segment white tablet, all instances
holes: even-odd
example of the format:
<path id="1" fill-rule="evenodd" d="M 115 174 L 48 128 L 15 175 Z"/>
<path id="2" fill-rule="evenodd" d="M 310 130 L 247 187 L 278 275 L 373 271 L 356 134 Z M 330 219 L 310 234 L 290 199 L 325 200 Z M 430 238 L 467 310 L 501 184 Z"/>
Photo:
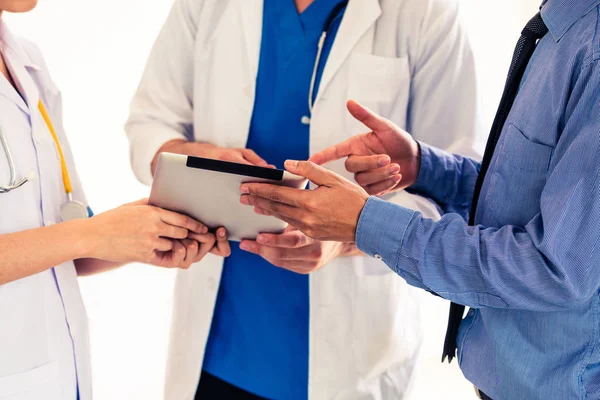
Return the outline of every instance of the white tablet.
<path id="1" fill-rule="evenodd" d="M 288 225 L 273 217 L 259 215 L 254 212 L 253 207 L 240 204 L 240 184 L 251 182 L 262 182 L 301 189 L 307 186 L 307 180 L 286 171 L 169 153 L 160 153 L 149 202 L 153 205 L 190 216 L 211 228 L 226 227 L 230 240 L 255 239 L 259 233 L 282 233 Z"/>

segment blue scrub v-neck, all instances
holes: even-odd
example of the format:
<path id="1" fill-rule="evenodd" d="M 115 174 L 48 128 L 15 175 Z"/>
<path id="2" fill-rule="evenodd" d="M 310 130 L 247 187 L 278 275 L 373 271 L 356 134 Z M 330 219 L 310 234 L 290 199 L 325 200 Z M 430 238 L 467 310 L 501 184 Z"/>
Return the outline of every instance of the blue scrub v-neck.
<path id="1" fill-rule="evenodd" d="M 233 385 L 259 396 L 271 399 L 302 400 L 308 397 L 309 310 L 309 285 L 307 276 L 298 275 L 274 266 L 258 256 L 240 250 L 238 243 L 232 243 L 232 255 L 226 259 L 205 356 L 204 370 Z M 317 44 L 328 16 L 340 0 L 316 0 L 299 16 L 293 0 L 264 0 L 263 31 L 255 102 L 247 146 L 271 163 L 282 169 L 285 159 L 307 159 L 309 155 L 309 126 L 301 123 L 302 117 L 309 114 L 308 105 L 309 88 L 317 51 Z M 317 89 L 327 59 L 342 19 L 341 13 L 330 30 L 321 61 L 316 84 Z"/>

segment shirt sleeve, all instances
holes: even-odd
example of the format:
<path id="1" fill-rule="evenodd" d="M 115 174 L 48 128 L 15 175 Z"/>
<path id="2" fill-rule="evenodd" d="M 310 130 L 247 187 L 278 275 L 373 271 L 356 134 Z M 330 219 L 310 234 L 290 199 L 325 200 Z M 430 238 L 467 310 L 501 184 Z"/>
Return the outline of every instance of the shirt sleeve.
<path id="1" fill-rule="evenodd" d="M 468 157 L 449 153 L 423 143 L 419 143 L 421 154 L 421 164 L 417 180 L 408 191 L 433 199 L 440 206 L 444 213 L 455 213 L 460 215 L 463 219 L 467 221 L 474 192 L 474 189 L 481 166 L 480 162 Z"/>
<path id="2" fill-rule="evenodd" d="M 131 104 L 130 113 L 125 129 L 130 143 L 130 152 L 132 167 L 137 177 L 142 183 L 150 184 L 152 180 L 151 164 L 160 147 L 168 141 L 176 139 L 187 139 L 191 136 L 193 120 L 193 58 L 197 20 L 203 1 L 176 0 L 151 52 L 140 84 Z"/>
<path id="3" fill-rule="evenodd" d="M 367 254 L 381 256 L 387 265 L 412 284 L 427 289 L 455 302 L 477 308 L 488 307 L 540 311 L 564 310 L 581 304 L 596 294 L 600 284 L 600 175 L 600 69 L 596 60 L 581 73 L 587 77 L 576 90 L 577 99 L 556 147 L 556 160 L 541 196 L 540 212 L 524 226 L 505 226 L 498 228 L 468 226 L 462 217 L 456 214 L 445 214 L 438 223 L 426 218 L 417 212 L 373 198 L 368 201 L 360 217 L 356 236 L 358 248 Z M 448 170 L 453 171 L 457 162 L 452 162 Z"/>

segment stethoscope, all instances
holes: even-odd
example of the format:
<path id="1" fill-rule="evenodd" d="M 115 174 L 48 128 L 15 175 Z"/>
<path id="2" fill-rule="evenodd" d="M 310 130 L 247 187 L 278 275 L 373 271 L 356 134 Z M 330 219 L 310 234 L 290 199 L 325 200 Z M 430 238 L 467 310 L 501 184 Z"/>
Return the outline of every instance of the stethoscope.
<path id="1" fill-rule="evenodd" d="M 73 199 L 73 191 L 70 176 L 61 145 L 52 122 L 41 99 L 38 104 L 38 108 L 54 140 L 61 166 L 63 184 L 67 199 L 66 203 L 61 208 L 61 216 L 63 222 L 76 219 L 88 218 L 89 214 L 88 208 L 81 203 Z M 0 186 L 0 194 L 10 192 L 19 188 L 26 183 L 34 180 L 36 175 L 32 172 L 28 173 L 25 177 L 17 181 L 16 177 L 15 166 L 10 149 L 4 136 L 0 128 L 0 141 L 6 155 L 9 168 L 9 184 L 5 186 Z"/>
<path id="2" fill-rule="evenodd" d="M 333 9 L 329 15 L 324 25 L 322 33 L 318 43 L 318 49 L 316 58 L 311 79 L 308 101 L 309 109 L 309 116 L 303 116 L 301 120 L 302 124 L 306 125 L 310 125 L 314 105 L 313 98 L 315 89 L 318 70 L 327 36 L 333 26 L 335 21 L 339 15 L 348 5 L 349 0 L 344 0 Z"/>

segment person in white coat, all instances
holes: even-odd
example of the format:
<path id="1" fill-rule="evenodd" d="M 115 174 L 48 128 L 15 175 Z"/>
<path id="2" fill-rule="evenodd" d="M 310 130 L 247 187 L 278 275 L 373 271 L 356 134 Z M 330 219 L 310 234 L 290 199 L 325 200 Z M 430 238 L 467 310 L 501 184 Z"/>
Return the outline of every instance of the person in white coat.
<path id="1" fill-rule="evenodd" d="M 215 237 L 200 223 L 185 216 L 150 206 L 143 200 L 91 217 L 62 124 L 62 108 L 60 92 L 52 82 L 42 56 L 35 45 L 12 35 L 4 21 L 0 20 L 0 298 L 0 400 L 88 400 L 92 399 L 90 359 L 86 316 L 76 277 L 116 268 L 126 262 L 143 262 L 166 268 L 187 268 L 210 251 L 221 254 L 228 254 L 228 242 L 222 238 L 215 248 Z M 36 6 L 36 0 L 0 0 L 0 18 L 3 12 L 26 12 Z"/>
<path id="2" fill-rule="evenodd" d="M 457 4 L 443 0 L 176 0 L 150 55 L 139 89 L 134 97 L 126 129 L 130 142 L 133 169 L 140 181 L 150 185 L 158 154 L 164 151 L 265 166 L 281 167 L 286 158 L 302 159 L 358 133 L 364 128 L 345 111 L 346 99 L 354 98 L 413 133 L 420 140 L 442 148 L 471 153 L 478 122 L 474 62 L 464 31 L 459 24 Z M 202 398 L 349 399 L 388 399 L 405 397 L 411 382 L 420 342 L 419 303 L 412 290 L 380 261 L 363 256 L 354 246 L 315 241 L 294 230 L 280 235 L 260 235 L 257 240 L 233 245 L 230 259 L 209 256 L 191 269 L 178 273 L 166 384 L 167 400 Z M 440 216 L 435 205 L 426 199 L 400 191 L 385 199 L 416 209 L 433 218 Z M 381 159 L 382 174 L 391 181 L 399 179 L 398 166 L 385 157 Z M 275 266 L 301 271 L 316 271 L 307 276 L 290 272 Z M 331 169 L 349 176 L 340 162 Z"/>

